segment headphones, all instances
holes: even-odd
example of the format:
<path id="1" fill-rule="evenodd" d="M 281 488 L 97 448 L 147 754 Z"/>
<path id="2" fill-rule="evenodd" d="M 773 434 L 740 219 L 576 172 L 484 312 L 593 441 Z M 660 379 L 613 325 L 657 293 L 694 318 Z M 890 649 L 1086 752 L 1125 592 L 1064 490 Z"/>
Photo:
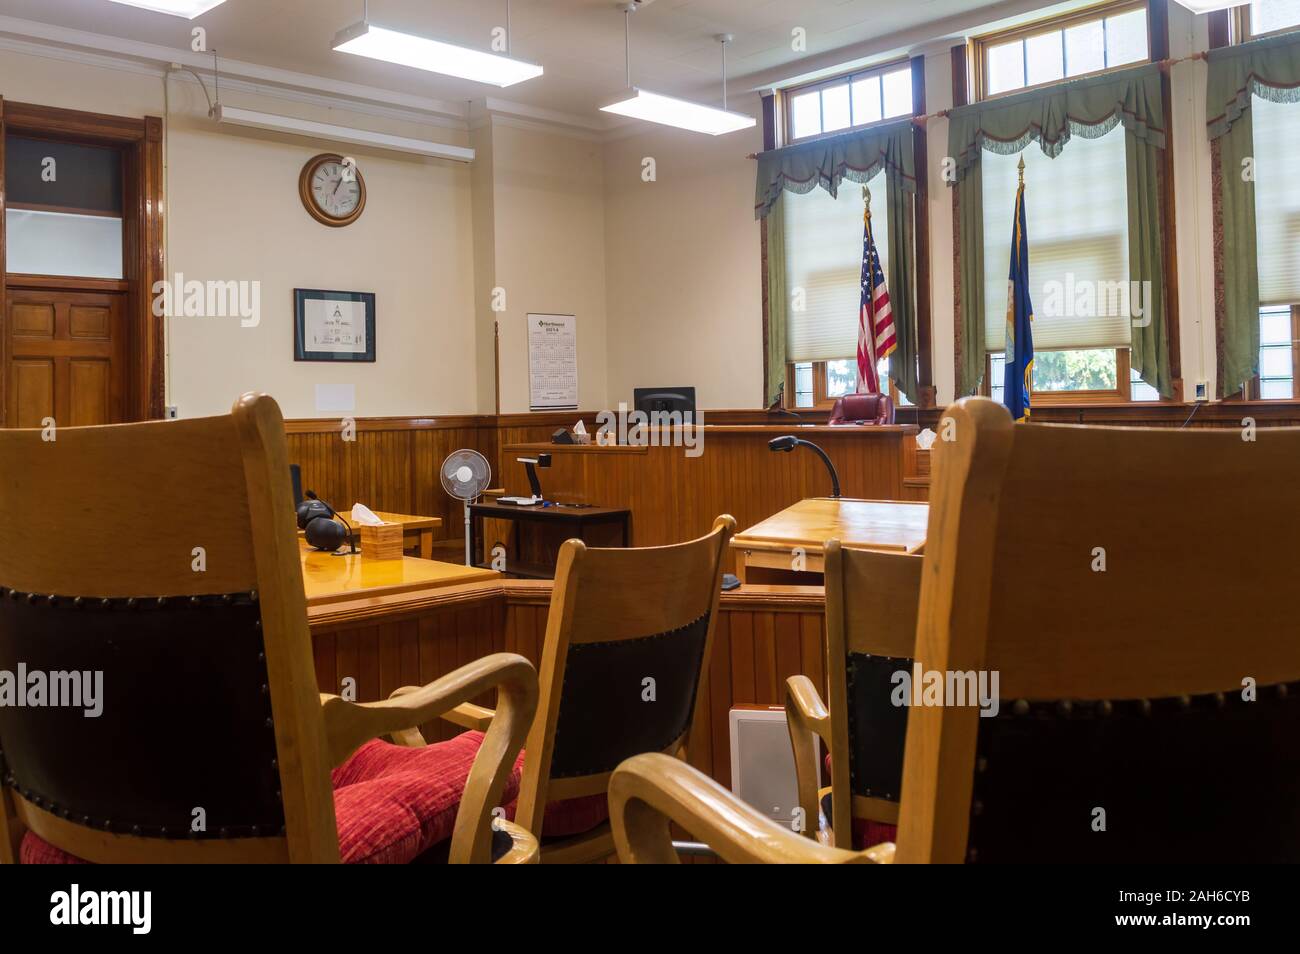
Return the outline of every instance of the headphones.
<path id="1" fill-rule="evenodd" d="M 305 531 L 305 538 L 309 545 L 323 551 L 334 552 L 348 542 L 350 534 L 343 524 L 333 519 L 334 513 L 333 509 L 318 499 L 305 499 L 296 509 L 298 528 Z"/>

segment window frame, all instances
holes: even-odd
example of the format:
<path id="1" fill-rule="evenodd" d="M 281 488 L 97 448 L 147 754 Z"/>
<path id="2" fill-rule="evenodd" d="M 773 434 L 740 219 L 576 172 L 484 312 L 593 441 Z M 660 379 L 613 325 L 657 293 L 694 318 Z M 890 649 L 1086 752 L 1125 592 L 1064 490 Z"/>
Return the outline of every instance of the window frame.
<path id="1" fill-rule="evenodd" d="M 1152 42 L 1148 0 L 1106 0 L 1101 3 L 1070 13 L 1044 18 L 1016 27 L 973 37 L 969 40 L 968 47 L 974 101 L 990 100 L 1135 67 L 1152 59 Z M 1140 9 L 1147 14 L 1147 55 L 1146 59 L 1018 88 L 995 94 L 988 94 L 988 48 L 1019 39 L 1023 40 L 1064 30 L 1075 25 L 1135 11 Z"/>
<path id="2" fill-rule="evenodd" d="M 850 107 L 852 111 L 852 86 L 854 82 L 874 76 L 883 76 L 888 73 L 906 71 L 909 75 L 909 86 L 912 82 L 912 65 L 910 57 L 904 57 L 882 64 L 845 72 L 825 79 L 783 89 L 780 95 L 781 140 L 782 145 L 812 142 L 882 125 L 918 115 L 916 97 L 912 95 L 912 112 L 888 117 L 875 121 L 849 126 L 828 132 L 797 138 L 793 136 L 792 110 L 794 98 L 815 91 L 819 93 L 826 88 L 843 85 L 849 89 Z"/>

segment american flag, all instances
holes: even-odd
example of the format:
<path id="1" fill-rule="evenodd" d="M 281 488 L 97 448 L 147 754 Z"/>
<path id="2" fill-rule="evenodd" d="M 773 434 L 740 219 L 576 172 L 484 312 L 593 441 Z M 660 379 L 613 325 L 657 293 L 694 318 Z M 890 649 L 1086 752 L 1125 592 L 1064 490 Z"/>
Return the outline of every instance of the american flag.
<path id="1" fill-rule="evenodd" d="M 880 393 L 881 387 L 877 369 L 880 360 L 890 355 L 896 349 L 896 336 L 888 289 L 872 235 L 870 207 L 868 203 L 864 216 L 864 231 L 857 357 L 858 373 L 857 389 L 859 393 Z"/>

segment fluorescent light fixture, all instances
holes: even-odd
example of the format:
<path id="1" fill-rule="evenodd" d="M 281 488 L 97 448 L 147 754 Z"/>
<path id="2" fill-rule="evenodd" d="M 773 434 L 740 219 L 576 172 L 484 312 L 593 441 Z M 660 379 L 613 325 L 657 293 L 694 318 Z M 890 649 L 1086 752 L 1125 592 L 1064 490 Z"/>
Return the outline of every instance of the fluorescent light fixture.
<path id="1" fill-rule="evenodd" d="M 1201 14 L 1228 9 L 1240 5 L 1243 0 L 1177 0 L 1181 5 L 1195 14 Z"/>
<path id="2" fill-rule="evenodd" d="M 603 111 L 716 136 L 756 126 L 756 121 L 753 117 L 659 94 L 633 87 L 632 97 L 601 107 Z"/>
<path id="3" fill-rule="evenodd" d="M 335 51 L 351 53 L 401 65 L 503 87 L 507 87 L 544 74 L 542 66 L 498 55 L 375 26 L 363 21 L 339 32 L 331 45 Z"/>
<path id="4" fill-rule="evenodd" d="M 111 0 L 114 2 L 161 13 L 193 19 L 222 4 L 226 0 Z"/>
<path id="5" fill-rule="evenodd" d="M 222 123 L 262 129 L 329 141 L 370 146 L 390 150 L 469 163 L 475 159 L 475 153 L 473 149 L 295 118 L 222 105 L 216 108 L 215 118 Z"/>

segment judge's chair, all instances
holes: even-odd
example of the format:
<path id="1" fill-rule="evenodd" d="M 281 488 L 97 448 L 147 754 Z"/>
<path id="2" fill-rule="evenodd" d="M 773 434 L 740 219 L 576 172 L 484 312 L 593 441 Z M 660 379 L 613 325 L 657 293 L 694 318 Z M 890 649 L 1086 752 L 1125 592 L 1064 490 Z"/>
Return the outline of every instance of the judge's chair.
<path id="1" fill-rule="evenodd" d="M 892 399 L 887 393 L 854 393 L 842 396 L 835 401 L 828 419 L 829 425 L 892 425 L 895 421 L 895 407 Z"/>
<path id="2" fill-rule="evenodd" d="M 908 709 L 899 703 L 900 672 L 911 680 L 922 562 L 921 555 L 842 549 L 838 539 L 825 543 L 826 663 L 829 708 L 808 676 L 796 675 L 787 680 L 786 713 L 796 766 L 800 804 L 807 834 L 827 844 L 858 849 L 895 840 Z M 824 743 L 831 786 L 819 788 L 822 766 L 817 763 L 817 737 Z"/>
<path id="3" fill-rule="evenodd" d="M 579 540 L 565 541 L 560 551 L 540 666 L 540 704 L 517 770 L 521 773 L 519 803 L 506 809 L 524 829 L 541 835 L 541 863 L 583 863 L 614 855 L 607 797 L 611 773 L 625 758 L 642 753 L 663 753 L 672 762 L 684 757 L 705 701 L 702 694 L 717 621 L 723 562 L 736 523 L 731 516 L 719 516 L 708 535 L 679 545 L 633 549 L 589 549 Z M 469 728 L 493 716 L 491 711 L 471 704 L 458 707 L 443 718 Z M 409 732 L 401 740 L 418 747 L 424 743 L 418 732 Z"/>
<path id="4" fill-rule="evenodd" d="M 43 705 L 0 706 L 0 860 L 29 862 L 160 863 L 406 861 L 441 849 L 451 861 L 534 862 L 539 848 L 533 835 L 490 814 L 507 797 L 511 771 L 537 705 L 536 671 L 523 657 L 502 653 L 480 659 L 396 700 L 360 705 L 317 694 L 281 413 L 270 397 L 249 394 L 238 400 L 230 416 L 131 425 L 39 431 L 0 429 L 0 512 L 5 513 L 6 545 L 0 549 L 0 671 L 58 674 L 58 699 L 48 692 Z M 497 711 L 480 744 L 451 743 L 420 762 L 396 744 L 361 761 L 354 753 L 369 740 L 419 724 L 496 687 Z"/>
<path id="5" fill-rule="evenodd" d="M 1300 650 L 1289 600 L 1300 521 L 1294 490 L 1300 479 L 1300 428 L 1262 429 L 1245 441 L 1240 431 L 1107 428 L 1012 423 L 1001 404 L 969 397 L 948 408 L 943 423 L 954 439 L 937 443 L 914 653 L 917 665 L 944 678 L 983 674 L 999 700 L 995 711 L 950 697 L 910 709 L 908 721 L 895 860 L 899 862 L 1296 862 L 1300 854 Z M 617 773 L 610 788 L 615 831 L 626 860 L 668 860 L 661 839 L 639 853 L 636 826 L 664 833 L 652 810 L 687 826 L 686 809 L 704 820 L 696 834 L 726 858 L 804 861 L 770 848 L 775 835 L 752 810 L 703 780 L 642 762 L 635 783 Z"/>

